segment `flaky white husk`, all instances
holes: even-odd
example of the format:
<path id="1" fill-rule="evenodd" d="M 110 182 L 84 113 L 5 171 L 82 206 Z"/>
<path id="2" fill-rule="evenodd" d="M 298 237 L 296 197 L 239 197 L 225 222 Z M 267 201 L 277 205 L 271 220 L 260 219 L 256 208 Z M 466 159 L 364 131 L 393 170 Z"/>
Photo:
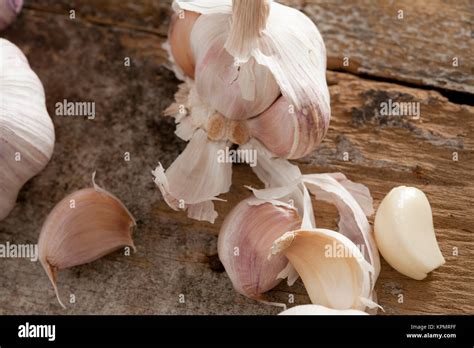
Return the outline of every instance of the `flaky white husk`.
<path id="1" fill-rule="evenodd" d="M 19 48 L 12 43 L 4 39 L 0 39 L 0 189 L 0 220 L 6 217 L 13 208 L 19 191 L 24 184 L 43 169 L 51 158 L 53 152 L 55 137 L 53 124 L 46 109 L 44 89 L 42 84 L 38 77 L 30 67 L 26 58 Z"/>

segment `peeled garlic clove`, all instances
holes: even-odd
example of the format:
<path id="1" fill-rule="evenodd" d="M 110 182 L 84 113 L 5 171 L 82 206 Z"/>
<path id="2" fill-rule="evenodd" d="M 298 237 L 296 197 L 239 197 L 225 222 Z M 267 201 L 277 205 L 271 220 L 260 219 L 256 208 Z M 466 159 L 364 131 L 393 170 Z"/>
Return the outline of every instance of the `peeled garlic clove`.
<path id="1" fill-rule="evenodd" d="M 0 220 L 4 219 L 13 208 L 19 191 L 24 184 L 43 169 L 51 158 L 53 152 L 55 137 L 53 124 L 48 114 L 45 103 L 45 96 L 42 84 L 38 77 L 31 69 L 26 58 L 19 48 L 5 39 L 0 39 L 0 194 Z"/>
<path id="2" fill-rule="evenodd" d="M 354 309 L 363 310 L 370 302 L 371 290 L 371 275 L 373 268 L 370 264 L 366 262 L 361 252 L 348 238 L 341 234 L 330 230 L 322 229 L 314 229 L 310 230 L 298 230 L 286 233 L 274 242 L 271 249 L 271 256 L 284 254 L 296 270 L 303 281 L 312 303 L 335 309 Z"/>
<path id="3" fill-rule="evenodd" d="M 322 111 L 315 107 L 304 108 L 298 111 L 283 95 L 268 109 L 258 116 L 248 121 L 251 136 L 259 140 L 274 154 L 279 157 L 291 159 L 297 159 L 306 156 L 317 148 L 322 141 L 327 131 L 329 124 L 330 114 L 321 112 Z"/>
<path id="4" fill-rule="evenodd" d="M 278 314 L 281 315 L 368 315 L 368 313 L 362 311 L 356 310 L 338 310 L 327 308 L 323 306 L 311 304 L 306 304 L 308 305 L 303 305 L 295 306 L 284 311 Z"/>
<path id="5" fill-rule="evenodd" d="M 180 11 L 177 13 L 173 14 L 168 34 L 168 38 L 171 50 L 172 56 L 175 62 L 187 76 L 194 78 L 195 65 L 195 61 L 191 47 L 190 38 L 192 29 L 196 20 L 201 15 L 197 13 L 189 11 Z"/>
<path id="6" fill-rule="evenodd" d="M 384 259 L 394 268 L 401 273 L 414 279 L 420 280 L 425 278 L 427 274 L 445 263 L 437 242 L 434 230 L 431 207 L 427 198 L 421 190 L 411 187 L 400 186 L 392 189 L 382 201 L 376 213 L 374 226 L 377 245 Z"/>
<path id="7" fill-rule="evenodd" d="M 12 23 L 20 12 L 22 8 L 23 4 L 23 0 L 0 0 L 0 31 L 4 29 Z"/>
<path id="8" fill-rule="evenodd" d="M 57 271 L 63 269 L 88 263 L 125 246 L 135 248 L 131 236 L 135 221 L 131 214 L 119 199 L 94 184 L 94 188 L 88 188 L 77 191 L 67 196 L 58 203 L 50 213 L 43 225 L 38 242 L 39 252 L 39 259 L 53 286 L 59 303 L 65 308 L 59 297 L 56 281 Z"/>
<path id="9" fill-rule="evenodd" d="M 287 231 L 296 229 L 302 222 L 294 208 L 276 201 L 265 201 L 252 198 L 248 198 L 239 203 L 227 216 L 221 228 L 218 239 L 218 251 L 219 257 L 235 289 L 240 293 L 250 298 L 261 299 L 261 294 L 275 287 L 282 279 L 277 279 L 278 275 L 287 266 L 288 261 L 284 255 L 280 255 L 267 261 L 268 251 L 274 240 L 282 235 Z"/>

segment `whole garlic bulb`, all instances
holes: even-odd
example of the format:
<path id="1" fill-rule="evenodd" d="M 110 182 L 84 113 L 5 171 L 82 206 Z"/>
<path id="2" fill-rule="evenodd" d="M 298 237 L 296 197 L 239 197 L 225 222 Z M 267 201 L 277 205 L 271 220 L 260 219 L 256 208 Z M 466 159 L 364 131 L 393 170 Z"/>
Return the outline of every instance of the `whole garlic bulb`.
<path id="1" fill-rule="evenodd" d="M 19 48 L 12 43 L 4 39 L 0 39 L 0 174 L 0 220 L 4 219 L 13 208 L 19 191 L 26 182 L 41 171 L 49 161 L 53 152 L 55 138 L 54 127 L 46 109 L 44 89 L 42 84 L 38 77 L 30 67 L 26 58 Z"/>
<path id="2" fill-rule="evenodd" d="M 21 10 L 23 5 L 23 0 L 0 0 L 0 31 L 4 29 L 12 23 Z"/>
<path id="3" fill-rule="evenodd" d="M 253 198 L 249 198 L 240 202 L 227 216 L 221 228 L 218 239 L 218 255 L 235 289 L 240 293 L 253 299 L 261 299 L 261 294 L 273 288 L 282 280 L 277 277 L 288 265 L 288 260 L 282 254 L 267 261 L 268 252 L 274 240 L 281 236 L 287 231 L 297 229 L 301 223 L 301 219 L 295 209 L 279 202 L 268 202 Z"/>

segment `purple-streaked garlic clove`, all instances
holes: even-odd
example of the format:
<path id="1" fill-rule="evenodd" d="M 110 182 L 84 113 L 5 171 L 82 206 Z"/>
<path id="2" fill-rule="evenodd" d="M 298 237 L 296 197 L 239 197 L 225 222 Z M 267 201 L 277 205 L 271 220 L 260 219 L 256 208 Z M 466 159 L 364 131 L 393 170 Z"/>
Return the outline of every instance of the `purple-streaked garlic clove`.
<path id="1" fill-rule="evenodd" d="M 301 225 L 301 219 L 294 208 L 279 202 L 268 202 L 252 198 L 248 198 L 239 203 L 227 216 L 221 228 L 218 240 L 218 251 L 219 257 L 235 289 L 240 293 L 248 297 L 262 300 L 261 295 L 274 287 L 282 280 L 277 277 L 289 263 L 284 255 L 277 256 L 271 260 L 267 260 L 268 252 L 274 240 L 282 236 L 285 232 L 294 230 Z"/>
<path id="2" fill-rule="evenodd" d="M 278 157 L 290 159 L 297 159 L 305 156 L 314 151 L 321 143 L 329 127 L 330 113 L 323 111 L 316 107 L 309 107 L 298 110 L 282 96 L 267 110 L 258 116 L 248 121 L 249 134 L 264 144 L 266 148 Z"/>
<path id="3" fill-rule="evenodd" d="M 4 39 L 0 39 L 0 189 L 0 221 L 6 217 L 14 207 L 18 193 L 22 186 L 45 167 L 52 156 L 55 139 L 54 126 L 46 108 L 44 91 L 43 86 L 35 72 L 31 69 L 25 56 L 19 48 L 12 43 Z"/>
<path id="4" fill-rule="evenodd" d="M 23 0 L 0 0 L 0 31 L 1 31 L 10 25 L 15 19 L 20 12 L 22 8 L 23 4 Z"/>
<path id="5" fill-rule="evenodd" d="M 64 309 L 65 307 L 61 301 L 56 283 L 57 271 L 91 262 L 125 246 L 135 248 L 132 239 L 132 231 L 136 224 L 132 215 L 118 198 L 94 184 L 94 187 L 79 190 L 72 193 L 61 200 L 52 210 L 43 224 L 38 243 L 39 253 L 39 259 L 51 282 L 59 302 Z"/>

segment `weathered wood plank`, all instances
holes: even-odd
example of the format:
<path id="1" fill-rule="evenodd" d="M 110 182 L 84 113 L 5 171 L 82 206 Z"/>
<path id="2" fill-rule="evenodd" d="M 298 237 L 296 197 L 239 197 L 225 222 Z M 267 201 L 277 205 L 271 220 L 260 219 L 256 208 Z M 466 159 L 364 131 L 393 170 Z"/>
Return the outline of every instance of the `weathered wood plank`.
<path id="1" fill-rule="evenodd" d="M 328 52 L 328 68 L 420 85 L 455 91 L 474 93 L 472 21 L 474 21 L 474 5 L 471 0 L 449 1 L 437 0 L 428 2 L 420 0 L 385 1 L 363 0 L 352 1 L 342 0 L 330 1 L 318 0 L 283 0 L 282 2 L 300 9 L 304 12 L 316 23 L 324 38 Z M 77 12 L 75 17 L 97 23 L 153 32 L 162 35 L 166 35 L 171 0 L 159 1 L 148 0 L 126 1 L 103 0 L 93 3 L 89 0 L 28 0 L 26 7 L 66 15 L 73 9 Z M 453 59 L 457 59 L 457 66 L 453 66 Z M 399 18 L 401 9 L 403 18 Z"/>
<path id="2" fill-rule="evenodd" d="M 186 145 L 173 134 L 174 126 L 169 119 L 159 116 L 170 101 L 178 83 L 163 66 L 165 54 L 159 49 L 163 36 L 146 30 L 139 31 L 122 25 L 118 28 L 79 18 L 73 22 L 62 15 L 52 15 L 38 10 L 26 9 L 15 25 L 4 34 L 23 49 L 45 86 L 49 112 L 53 115 L 55 103 L 64 99 L 96 102 L 96 120 L 75 119 L 53 116 L 57 139 L 54 157 L 46 170 L 26 185 L 12 214 L 0 224 L 0 242 L 35 243 L 40 227 L 50 209 L 68 193 L 90 184 L 91 173 L 97 169 L 97 182 L 120 197 L 136 217 L 138 224 L 134 239 L 139 252 L 128 257 L 115 253 L 93 263 L 60 272 L 59 286 L 65 300 L 70 292 L 76 295 L 78 301 L 64 312 L 56 302 L 52 289 L 40 265 L 26 260 L 1 259 L 0 314 L 36 313 L 155 314 L 253 314 L 278 313 L 277 309 L 246 299 L 233 290 L 229 280 L 216 263 L 216 235 L 223 217 L 238 201 L 250 195 L 243 185 L 260 186 L 258 181 L 247 166 L 235 165 L 232 191 L 222 197 L 229 201 L 217 203 L 220 216 L 215 225 L 193 221 L 167 207 L 152 183 L 150 172 L 159 161 L 168 166 Z M 376 205 L 394 185 L 412 185 L 422 188 L 431 200 L 438 239 L 447 263 L 423 281 L 413 281 L 399 274 L 384 262 L 377 288 L 379 301 L 388 313 L 410 314 L 423 313 L 470 313 L 474 312 L 473 293 L 474 248 L 473 237 L 473 153 L 474 107 L 451 103 L 439 93 L 362 79 L 348 74 L 329 72 L 328 77 L 332 100 L 333 116 L 327 138 L 317 152 L 297 162 L 305 173 L 341 171 L 353 180 L 366 184 L 372 191 Z M 395 101 L 415 101 L 421 104 L 421 118 L 417 120 L 377 116 L 381 103 L 391 98 Z M 295 304 L 310 303 L 303 287 L 299 281 L 293 288 L 281 283 L 269 296 L 271 300 L 287 302 L 289 293 L 295 294 Z M 316 213 L 319 225 L 336 228 L 334 208 L 319 204 Z M 123 59 L 131 56 L 132 67 L 124 67 Z M 131 162 L 122 161 L 125 151 L 131 152 Z M 179 294 L 185 294 L 186 304 L 179 303 Z M 397 303 L 399 293 L 404 294 L 404 304 Z M 453 247 L 459 248 L 459 256 L 452 256 Z M 452 161 L 453 152 L 457 152 L 460 160 Z M 349 161 L 343 161 L 347 151 Z"/>

